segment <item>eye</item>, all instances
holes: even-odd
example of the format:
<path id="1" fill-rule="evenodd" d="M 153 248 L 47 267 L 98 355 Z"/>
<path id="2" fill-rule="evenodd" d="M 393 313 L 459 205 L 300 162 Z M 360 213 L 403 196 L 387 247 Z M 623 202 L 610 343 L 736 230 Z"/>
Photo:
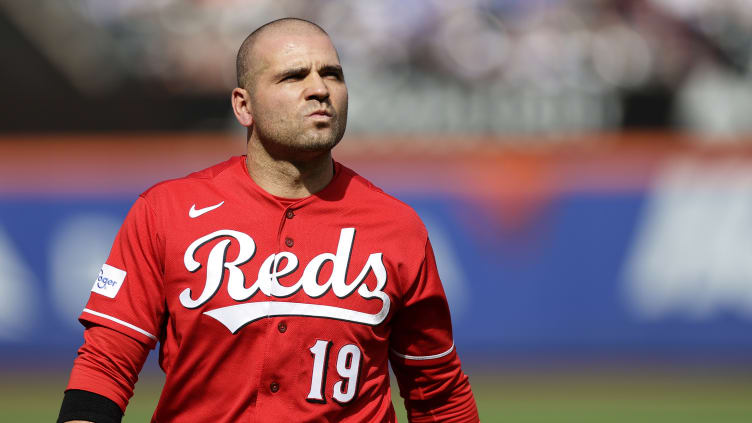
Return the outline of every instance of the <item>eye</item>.
<path id="1" fill-rule="evenodd" d="M 283 77 L 282 81 L 288 81 L 292 82 L 301 80 L 304 77 L 300 74 L 291 74 L 293 75 L 288 75 L 284 77 Z"/>
<path id="2" fill-rule="evenodd" d="M 330 79 L 338 80 L 338 81 L 343 79 L 341 73 L 334 71 L 326 71 L 322 73 L 323 78 L 324 77 Z"/>

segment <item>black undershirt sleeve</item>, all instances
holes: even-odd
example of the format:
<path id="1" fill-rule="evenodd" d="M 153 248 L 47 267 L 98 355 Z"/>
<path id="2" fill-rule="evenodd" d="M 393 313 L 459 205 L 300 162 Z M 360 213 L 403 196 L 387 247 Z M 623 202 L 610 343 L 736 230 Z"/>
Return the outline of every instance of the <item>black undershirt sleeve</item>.
<path id="1" fill-rule="evenodd" d="M 63 400 L 57 423 L 62 423 L 73 420 L 79 420 L 90 421 L 96 423 L 121 423 L 123 413 L 117 404 L 113 401 L 101 395 L 82 390 L 71 389 L 66 391 Z"/>

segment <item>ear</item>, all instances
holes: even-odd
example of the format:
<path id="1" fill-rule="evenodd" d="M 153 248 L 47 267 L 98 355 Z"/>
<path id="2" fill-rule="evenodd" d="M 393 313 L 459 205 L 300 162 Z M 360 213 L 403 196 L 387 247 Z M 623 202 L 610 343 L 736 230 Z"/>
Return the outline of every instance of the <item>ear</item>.
<path id="1" fill-rule="evenodd" d="M 247 90 L 237 87 L 232 90 L 231 99 L 233 110 L 237 120 L 243 127 L 250 127 L 253 123 L 253 118 L 250 100 L 250 96 Z"/>

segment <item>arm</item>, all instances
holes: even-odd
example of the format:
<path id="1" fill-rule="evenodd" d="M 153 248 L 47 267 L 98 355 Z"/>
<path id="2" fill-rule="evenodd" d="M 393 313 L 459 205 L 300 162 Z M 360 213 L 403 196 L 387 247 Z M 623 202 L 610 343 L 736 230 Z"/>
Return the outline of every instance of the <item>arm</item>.
<path id="1" fill-rule="evenodd" d="M 116 404 L 107 398 L 90 392 L 73 390 L 67 391 L 57 423 L 79 423 L 83 422 L 98 423 L 120 423 L 122 418 L 122 412 Z M 79 417 L 87 419 L 85 420 L 78 420 Z M 77 420 L 68 420 L 73 418 Z"/>
<path id="2" fill-rule="evenodd" d="M 116 238 L 108 258 L 94 284 L 88 302 L 79 319 L 85 327 L 83 346 L 79 349 L 65 394 L 58 422 L 74 420 L 93 421 L 97 423 L 120 422 L 124 410 L 133 392 L 133 387 L 149 351 L 156 346 L 164 317 L 163 274 L 163 245 L 159 236 L 159 226 L 154 212 L 143 197 L 139 197 L 126 218 Z"/>
<path id="3" fill-rule="evenodd" d="M 75 361 L 58 419 L 60 423 L 77 419 L 93 420 L 100 423 L 120 422 L 124 411 L 131 396 L 140 371 L 148 354 L 149 347 L 128 336 L 108 328 L 95 325 L 87 328 L 84 333 L 85 343 L 79 350 L 79 354 Z"/>
<path id="4" fill-rule="evenodd" d="M 427 240 L 424 258 L 415 281 L 404 293 L 404 305 L 394 319 L 392 336 L 390 340 L 390 360 L 403 398 L 410 422 L 478 422 L 479 418 L 473 394 L 467 377 L 462 370 L 460 360 L 453 342 L 450 314 L 443 289 L 440 282 L 431 245 Z"/>
<path id="5" fill-rule="evenodd" d="M 416 423 L 429 422 L 461 422 L 473 423 L 479 421 L 477 409 L 468 378 L 461 369 L 459 359 L 455 352 L 446 356 L 446 359 L 426 360 L 419 364 L 407 359 L 392 359 L 392 367 L 395 373 L 408 416 L 410 422 Z"/>

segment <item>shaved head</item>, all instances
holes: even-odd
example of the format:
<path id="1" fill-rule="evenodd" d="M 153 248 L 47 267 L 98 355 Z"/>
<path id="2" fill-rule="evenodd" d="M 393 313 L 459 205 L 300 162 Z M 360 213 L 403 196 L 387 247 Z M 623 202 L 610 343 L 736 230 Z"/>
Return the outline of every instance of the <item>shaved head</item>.
<path id="1" fill-rule="evenodd" d="M 260 59 L 258 55 L 254 53 L 254 49 L 258 41 L 266 35 L 273 34 L 287 33 L 292 34 L 311 33 L 322 34 L 328 37 L 328 33 L 315 23 L 303 19 L 295 18 L 282 18 L 268 23 L 258 28 L 245 38 L 239 49 L 236 60 L 237 86 L 246 89 L 251 89 L 252 85 L 253 76 L 257 71 Z"/>
<path id="2" fill-rule="evenodd" d="M 237 58 L 238 87 L 233 89 L 231 97 L 235 114 L 241 124 L 248 128 L 249 156 L 253 148 L 256 153 L 286 160 L 305 161 L 317 156 L 326 155 L 341 139 L 345 130 L 347 117 L 348 97 L 344 76 L 337 52 L 328 34 L 318 26 L 302 19 L 287 18 L 268 23 L 250 34 L 241 45 Z"/>

